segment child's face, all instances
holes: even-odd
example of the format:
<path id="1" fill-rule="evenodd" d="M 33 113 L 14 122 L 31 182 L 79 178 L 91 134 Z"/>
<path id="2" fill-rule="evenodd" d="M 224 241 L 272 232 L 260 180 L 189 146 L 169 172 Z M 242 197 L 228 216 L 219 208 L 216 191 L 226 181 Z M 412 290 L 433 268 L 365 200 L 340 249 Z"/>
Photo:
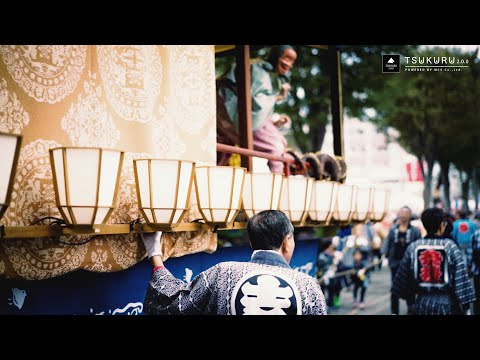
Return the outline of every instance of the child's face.
<path id="1" fill-rule="evenodd" d="M 362 260 L 362 256 L 361 253 L 357 252 L 354 255 L 354 259 L 356 262 L 360 262 Z"/>

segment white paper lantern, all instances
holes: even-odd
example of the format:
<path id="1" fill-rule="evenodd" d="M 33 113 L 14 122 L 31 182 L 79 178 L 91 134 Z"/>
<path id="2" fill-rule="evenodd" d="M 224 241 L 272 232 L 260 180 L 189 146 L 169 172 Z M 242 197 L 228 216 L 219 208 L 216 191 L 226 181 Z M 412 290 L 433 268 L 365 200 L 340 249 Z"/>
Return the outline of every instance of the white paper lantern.
<path id="1" fill-rule="evenodd" d="M 2 164 L 2 169 L 0 172 L 0 220 L 10 203 L 13 184 L 21 146 L 22 137 L 18 135 L 0 133 L 0 157 Z"/>
<path id="2" fill-rule="evenodd" d="M 355 208 L 355 199 L 357 187 L 352 185 L 338 184 L 337 194 L 335 210 L 333 217 L 335 221 L 346 222 L 350 221 L 353 212 Z"/>
<path id="3" fill-rule="evenodd" d="M 159 159 L 139 159 L 134 161 L 134 170 L 139 208 L 148 224 L 153 225 L 162 225 L 174 227 L 178 225 L 186 213 L 188 208 L 193 179 L 193 174 L 195 166 L 194 162 L 190 161 Z"/>
<path id="4" fill-rule="evenodd" d="M 372 221 L 382 221 L 388 210 L 389 191 L 385 189 L 374 189 L 373 198 L 370 217 Z"/>
<path id="5" fill-rule="evenodd" d="M 218 166 L 204 166 L 195 168 L 195 187 L 199 210 L 205 222 L 215 225 L 220 225 L 229 224 L 233 222 L 241 207 L 242 195 L 244 180 L 246 169 L 240 167 Z"/>
<path id="6" fill-rule="evenodd" d="M 317 222 L 326 222 L 335 209 L 336 200 L 337 196 L 337 191 L 338 183 L 333 181 L 315 181 L 313 187 L 312 198 L 311 200 L 309 214 L 312 221 Z"/>
<path id="7" fill-rule="evenodd" d="M 353 220 L 358 221 L 365 221 L 368 217 L 370 213 L 372 197 L 373 193 L 371 188 L 357 188 L 356 195 L 355 206 L 355 210 L 353 214 Z"/>
<path id="8" fill-rule="evenodd" d="M 279 210 L 284 212 L 293 224 L 297 225 L 303 222 L 308 214 L 312 194 L 312 190 L 315 179 L 301 176 L 290 176 L 283 179 L 282 188 L 280 198 Z"/>
<path id="9" fill-rule="evenodd" d="M 243 208 L 248 218 L 252 217 L 259 212 L 266 210 L 277 210 L 278 208 L 283 175 L 271 173 L 246 173 L 243 190 Z"/>
<path id="10" fill-rule="evenodd" d="M 107 149 L 79 147 L 63 147 L 50 150 L 50 158 L 57 206 L 67 224 L 74 225 L 86 225 L 105 224 L 116 205 L 116 198 L 124 154 L 120 151 Z"/>

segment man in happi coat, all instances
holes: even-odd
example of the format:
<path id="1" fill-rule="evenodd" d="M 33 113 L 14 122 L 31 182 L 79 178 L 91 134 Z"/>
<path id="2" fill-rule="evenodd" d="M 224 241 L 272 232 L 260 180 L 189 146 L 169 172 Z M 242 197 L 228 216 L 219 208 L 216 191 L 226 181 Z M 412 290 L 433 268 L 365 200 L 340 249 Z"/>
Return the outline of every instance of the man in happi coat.
<path id="1" fill-rule="evenodd" d="M 186 283 L 176 278 L 163 266 L 161 246 L 161 233 L 141 234 L 148 256 L 153 266 L 153 271 L 144 303 L 144 313 L 149 314 L 207 314 L 230 315 L 326 315 L 326 306 L 324 296 L 317 280 L 309 275 L 293 270 L 289 265 L 295 246 L 293 225 L 282 211 L 268 210 L 257 214 L 248 221 L 247 229 L 253 253 L 250 262 L 222 262 L 197 275 L 191 282 Z"/>
<path id="2" fill-rule="evenodd" d="M 455 242 L 443 236 L 446 225 L 443 210 L 438 208 L 425 209 L 421 216 L 422 222 L 427 232 L 425 237 L 414 242 L 408 246 L 393 283 L 392 293 L 404 299 L 415 296 L 415 313 L 419 315 L 451 315 L 470 314 L 470 304 L 475 301 L 475 295 L 471 282 L 468 277 L 467 271 L 462 252 Z"/>

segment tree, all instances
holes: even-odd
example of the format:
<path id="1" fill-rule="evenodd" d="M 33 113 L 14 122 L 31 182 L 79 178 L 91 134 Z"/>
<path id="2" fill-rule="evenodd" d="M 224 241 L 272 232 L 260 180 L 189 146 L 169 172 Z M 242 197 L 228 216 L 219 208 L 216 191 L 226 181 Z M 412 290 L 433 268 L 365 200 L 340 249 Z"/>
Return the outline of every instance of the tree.
<path id="1" fill-rule="evenodd" d="M 464 172 L 463 191 L 463 198 L 468 201 L 468 185 L 472 177 L 473 167 L 472 155 L 480 151 L 478 139 L 480 127 L 480 123 L 476 118 L 476 85 L 472 85 L 470 69 L 466 68 L 461 72 L 439 71 L 406 72 L 391 77 L 386 83 L 383 94 L 375 94 L 377 114 L 373 120 L 381 127 L 394 126 L 400 133 L 399 142 L 408 150 L 415 154 L 421 163 L 426 165 L 422 169 L 425 184 L 424 199 L 426 207 L 431 205 L 431 187 L 433 164 L 438 161 L 441 167 L 443 185 L 447 206 L 449 202 L 449 190 L 448 173 L 451 163 Z M 435 49 L 418 51 L 417 56 L 466 56 L 457 50 Z"/>

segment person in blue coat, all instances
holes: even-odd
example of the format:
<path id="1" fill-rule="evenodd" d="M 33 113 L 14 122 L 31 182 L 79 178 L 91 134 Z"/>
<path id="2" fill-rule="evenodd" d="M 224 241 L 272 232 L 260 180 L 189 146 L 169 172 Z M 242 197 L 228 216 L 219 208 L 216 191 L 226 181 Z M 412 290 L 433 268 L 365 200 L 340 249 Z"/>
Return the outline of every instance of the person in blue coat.
<path id="1" fill-rule="evenodd" d="M 464 260 L 467 267 L 467 271 L 469 275 L 471 274 L 472 264 L 472 254 L 473 250 L 472 243 L 472 239 L 475 233 L 476 229 L 475 223 L 467 218 L 467 211 L 461 210 L 456 213 L 457 220 L 453 224 L 453 229 L 451 235 L 454 242 L 459 246 L 462 251 Z"/>

